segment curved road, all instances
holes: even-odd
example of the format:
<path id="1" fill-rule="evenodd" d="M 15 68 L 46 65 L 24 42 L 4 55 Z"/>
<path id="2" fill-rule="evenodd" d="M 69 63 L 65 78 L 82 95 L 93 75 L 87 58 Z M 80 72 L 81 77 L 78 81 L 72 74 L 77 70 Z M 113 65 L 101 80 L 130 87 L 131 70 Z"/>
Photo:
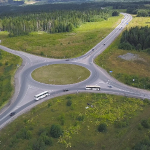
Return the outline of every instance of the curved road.
<path id="1" fill-rule="evenodd" d="M 55 59 L 45 58 L 37 56 L 23 52 L 10 49 L 6 47 L 0 45 L 0 49 L 19 56 L 23 59 L 23 64 L 18 70 L 15 75 L 15 84 L 18 86 L 15 86 L 15 91 L 14 95 L 11 100 L 11 104 L 1 112 L 0 117 L 0 129 L 20 115 L 25 112 L 29 110 L 36 105 L 48 99 L 61 95 L 78 92 L 89 92 L 106 93 L 122 95 L 140 98 L 144 99 L 145 98 L 150 99 L 150 92 L 148 91 L 130 87 L 124 84 L 119 82 L 115 79 L 110 76 L 107 72 L 98 66 L 93 63 L 94 58 L 98 55 L 102 53 L 114 40 L 122 31 L 125 26 L 132 20 L 132 16 L 123 12 L 124 18 L 121 22 L 110 34 L 94 47 L 89 51 L 85 54 L 79 57 L 67 60 L 63 59 Z M 35 69 L 45 65 L 58 64 L 65 64 L 74 64 L 82 66 L 90 70 L 91 74 L 89 78 L 79 83 L 72 84 L 68 85 L 51 85 L 40 83 L 32 79 L 31 74 Z M 44 91 L 49 91 L 51 95 L 39 101 L 34 101 L 34 95 L 35 95 Z M 95 85 L 101 85 L 101 91 L 86 91 L 85 86 L 90 84 Z M 12 118 L 8 115 L 13 111 L 17 112 Z M 63 92 L 64 88 L 69 89 L 69 91 Z M 111 84 L 112 88 L 107 87 Z"/>

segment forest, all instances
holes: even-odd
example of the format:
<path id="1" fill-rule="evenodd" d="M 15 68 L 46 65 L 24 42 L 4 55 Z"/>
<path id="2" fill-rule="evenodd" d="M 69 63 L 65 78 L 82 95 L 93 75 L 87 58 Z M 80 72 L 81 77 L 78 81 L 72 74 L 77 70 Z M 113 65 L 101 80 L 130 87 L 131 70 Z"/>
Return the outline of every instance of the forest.
<path id="1" fill-rule="evenodd" d="M 122 49 L 130 50 L 133 49 L 140 51 L 141 50 L 146 50 L 149 54 L 150 52 L 150 28 L 148 26 L 142 27 L 135 26 L 137 27 L 133 27 L 128 30 L 125 30 L 122 35 L 120 42 L 119 48 Z"/>
<path id="2" fill-rule="evenodd" d="M 106 9 L 103 9 L 99 8 L 101 9 L 97 9 L 91 10 L 92 9 L 82 10 L 60 10 L 48 12 L 31 13 L 21 14 L 19 15 L 3 16 L 0 17 L 1 21 L 0 21 L 2 26 L 1 29 L 1 30 L 10 32 L 9 33 L 9 36 L 17 36 L 29 34 L 30 32 L 39 31 L 43 31 L 48 33 L 52 33 L 69 32 L 81 25 L 82 23 L 87 22 L 92 22 L 104 20 L 108 19 L 108 17 L 112 15 L 110 11 Z"/>
<path id="3" fill-rule="evenodd" d="M 140 16 L 144 14 L 143 11 L 146 11 L 147 15 L 149 15 L 148 9 L 144 10 L 141 9 L 150 8 L 148 7 L 144 6 L 149 4 L 150 2 L 138 2 L 134 3 L 134 2 L 129 3 L 125 2 L 124 3 L 108 2 L 97 2 L 93 3 L 89 2 L 90 3 L 83 3 L 77 4 L 79 3 L 70 4 L 72 3 L 64 4 L 52 4 L 40 5 L 18 6 L 0 6 L 0 30 L 9 32 L 9 36 L 15 36 L 26 35 L 30 33 L 30 32 L 39 31 L 43 31 L 48 33 L 52 33 L 69 32 L 78 27 L 83 23 L 86 22 L 94 22 L 99 21 L 106 20 L 111 16 L 119 15 L 119 13 L 115 10 L 113 11 L 113 9 L 122 9 L 127 9 L 127 12 L 135 13 L 139 15 L 136 16 Z M 107 6 L 111 6 L 114 8 L 110 11 L 106 8 Z M 131 11 L 132 8 L 132 12 Z"/>

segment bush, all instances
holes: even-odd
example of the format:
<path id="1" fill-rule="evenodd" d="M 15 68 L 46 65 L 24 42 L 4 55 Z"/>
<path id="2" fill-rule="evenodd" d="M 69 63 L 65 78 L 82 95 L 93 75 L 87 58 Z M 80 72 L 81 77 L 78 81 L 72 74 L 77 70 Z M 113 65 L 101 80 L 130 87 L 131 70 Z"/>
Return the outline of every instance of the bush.
<path id="1" fill-rule="evenodd" d="M 128 120 L 124 121 L 118 121 L 114 122 L 114 126 L 117 128 L 122 128 L 128 126 Z"/>
<path id="2" fill-rule="evenodd" d="M 52 146 L 53 144 L 53 139 L 52 138 L 47 136 L 45 132 L 43 133 L 42 133 L 40 137 L 41 139 L 45 144 L 46 145 Z"/>
<path id="3" fill-rule="evenodd" d="M 42 138 L 37 139 L 39 140 L 34 140 L 32 147 L 32 150 L 45 150 L 45 144 L 43 140 L 42 139 Z"/>
<path id="4" fill-rule="evenodd" d="M 135 145 L 133 149 L 136 150 L 149 150 L 150 148 L 150 141 L 149 137 L 145 137 L 145 139 L 144 139 L 140 142 Z"/>
<path id="5" fill-rule="evenodd" d="M 6 67 L 8 65 L 8 61 L 6 61 L 5 63 Z"/>
<path id="6" fill-rule="evenodd" d="M 112 16 L 119 16 L 119 12 L 117 11 L 113 11 L 112 14 Z"/>
<path id="7" fill-rule="evenodd" d="M 44 141 L 46 145 L 52 146 L 53 144 L 53 139 L 52 138 L 47 136 L 45 139 L 45 141 Z"/>
<path id="8" fill-rule="evenodd" d="M 149 128 L 150 126 L 149 122 L 147 121 L 149 120 L 142 120 L 141 125 L 145 128 Z"/>
<path id="9" fill-rule="evenodd" d="M 50 131 L 50 135 L 54 138 L 59 138 L 62 134 L 62 130 L 60 126 L 58 125 L 53 124 L 51 127 Z"/>
<path id="10" fill-rule="evenodd" d="M 41 52 L 40 55 L 43 56 L 44 56 L 44 52 Z"/>
<path id="11" fill-rule="evenodd" d="M 79 115 L 77 118 L 78 121 L 83 121 L 84 119 L 84 115 Z"/>
<path id="12" fill-rule="evenodd" d="M 101 123 L 98 127 L 98 131 L 101 132 L 106 132 L 107 130 L 107 125 L 105 123 Z"/>
<path id="13" fill-rule="evenodd" d="M 32 135 L 31 131 L 29 131 L 25 128 L 22 129 L 18 132 L 16 136 L 18 137 L 16 138 L 25 139 L 31 139 Z"/>
<path id="14" fill-rule="evenodd" d="M 69 99 L 67 102 L 67 106 L 71 106 L 72 105 L 72 101 Z"/>
<path id="15" fill-rule="evenodd" d="M 64 125 L 65 121 L 65 116 L 66 115 L 62 114 L 58 117 L 58 121 L 59 120 L 61 125 Z"/>
<path id="16" fill-rule="evenodd" d="M 50 103 L 48 103 L 48 108 L 51 106 L 53 105 Z"/>
<path id="17" fill-rule="evenodd" d="M 38 133 L 39 136 L 44 133 L 47 133 L 46 128 L 42 127 L 40 127 Z"/>
<path id="18" fill-rule="evenodd" d="M 140 124 L 138 124 L 138 130 L 142 130 L 143 126 Z"/>
<path id="19" fill-rule="evenodd" d="M 148 99 L 144 99 L 143 102 L 149 104 L 150 104 L 150 100 Z"/>
<path id="20" fill-rule="evenodd" d="M 119 45 L 119 49 L 132 50 L 133 48 L 133 47 L 130 43 L 126 42 L 121 43 Z"/>

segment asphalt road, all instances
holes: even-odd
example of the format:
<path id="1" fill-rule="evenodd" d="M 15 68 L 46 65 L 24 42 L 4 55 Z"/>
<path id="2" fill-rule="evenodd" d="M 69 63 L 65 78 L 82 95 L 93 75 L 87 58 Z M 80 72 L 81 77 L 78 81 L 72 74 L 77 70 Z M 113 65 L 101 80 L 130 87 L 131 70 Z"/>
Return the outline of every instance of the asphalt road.
<path id="1" fill-rule="evenodd" d="M 122 95 L 131 97 L 135 97 L 143 99 L 145 98 L 150 99 L 150 92 L 148 91 L 130 87 L 120 82 L 113 78 L 104 70 L 98 66 L 93 63 L 94 58 L 98 55 L 102 53 L 114 40 L 122 31 L 128 23 L 132 20 L 132 16 L 128 14 L 123 13 L 124 17 L 119 25 L 106 37 L 99 43 L 85 54 L 79 57 L 66 60 L 67 59 L 53 59 L 41 57 L 30 54 L 23 52 L 10 49 L 1 45 L 0 44 L 0 49 L 19 56 L 23 59 L 23 64 L 18 70 L 15 75 L 15 91 L 14 95 L 11 100 L 11 104 L 4 108 L 6 109 L 1 110 L 0 119 L 0 129 L 23 113 L 24 113 L 32 108 L 36 105 L 48 99 L 62 95 L 71 93 L 80 92 L 89 92 L 104 93 Z M 32 79 L 31 74 L 36 68 L 47 65 L 51 65 L 52 64 L 74 64 L 82 66 L 88 69 L 91 73 L 90 77 L 82 82 L 73 84 L 65 85 L 51 85 L 38 82 Z M 44 91 L 49 91 L 50 95 L 47 97 L 38 101 L 34 101 L 34 96 Z M 95 91 L 85 90 L 85 86 L 90 84 L 95 85 L 101 85 L 101 91 Z M 9 114 L 14 111 L 17 113 L 13 116 L 9 116 Z M 69 91 L 64 92 L 63 89 L 69 89 Z M 110 84 L 112 88 L 109 87 Z"/>

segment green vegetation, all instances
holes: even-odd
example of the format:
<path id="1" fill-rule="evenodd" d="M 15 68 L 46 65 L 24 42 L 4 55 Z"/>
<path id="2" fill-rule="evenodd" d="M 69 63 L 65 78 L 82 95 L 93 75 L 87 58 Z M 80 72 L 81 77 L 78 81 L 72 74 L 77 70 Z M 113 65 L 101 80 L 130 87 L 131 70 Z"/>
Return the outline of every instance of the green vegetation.
<path id="1" fill-rule="evenodd" d="M 58 85 L 71 84 L 75 83 L 80 82 L 86 79 L 90 76 L 90 71 L 83 67 L 77 65 L 65 64 L 56 64 L 52 65 L 41 67 L 33 71 L 32 75 L 33 79 L 34 79 L 40 82 L 48 84 L 56 84 Z"/>
<path id="2" fill-rule="evenodd" d="M 103 54 L 97 57 L 95 61 L 96 63 L 109 72 L 110 70 L 113 71 L 111 74 L 113 77 L 122 82 L 129 85 L 143 89 L 150 89 L 150 77 L 149 79 L 150 73 L 149 67 L 150 59 L 150 55 L 141 50 L 142 51 L 130 50 L 124 50 L 118 49 L 119 43 L 120 45 L 121 36 L 121 34 L 103 53 Z M 142 17 L 134 17 L 127 27 L 127 31 L 129 31 L 131 27 L 133 28 L 137 26 L 142 26 L 143 28 L 147 28 L 150 26 L 146 23 L 150 21 L 150 17 L 146 18 Z M 131 60 L 124 60 L 118 57 L 118 56 L 126 54 L 127 53 L 132 53 L 138 55 L 138 57 L 141 59 Z M 147 26 L 148 25 L 148 27 L 144 27 Z"/>
<path id="3" fill-rule="evenodd" d="M 149 44 L 150 38 L 150 28 L 147 26 L 143 27 L 139 27 L 137 26 L 135 27 L 134 27 L 128 30 L 125 30 L 122 34 L 122 36 L 120 42 L 119 48 L 122 49 L 129 50 L 136 49 L 138 51 L 145 50 L 150 53 L 150 42 Z"/>
<path id="4" fill-rule="evenodd" d="M 120 13 L 119 12 L 115 10 L 115 11 L 112 12 L 112 16 L 119 16 Z"/>
<path id="5" fill-rule="evenodd" d="M 106 123 L 101 123 L 98 127 L 98 131 L 101 132 L 106 132 L 107 131 L 107 127 Z"/>
<path id="6" fill-rule="evenodd" d="M 58 125 L 53 124 L 51 127 L 50 132 L 51 136 L 54 138 L 59 138 L 62 134 L 62 130 L 60 126 Z"/>
<path id="7" fill-rule="evenodd" d="M 146 10 L 138 10 L 137 13 L 137 17 L 146 17 L 150 16 L 149 13 L 150 15 L 150 11 Z"/>
<path id="8" fill-rule="evenodd" d="M 20 58 L 17 56 L 15 56 L 9 53 L 5 52 L 1 50 L 0 51 L 0 107 L 8 102 L 8 101 L 12 95 L 14 91 L 13 88 L 14 80 L 13 78 L 16 71 L 17 70 L 19 65 L 21 65 L 21 58 Z"/>
<path id="9" fill-rule="evenodd" d="M 51 12 L 47 13 L 43 12 L 23 14 L 19 15 L 0 17 L 1 18 L 2 30 L 4 31 L 8 31 L 10 37 L 15 36 L 27 35 L 28 34 L 32 32 L 39 31 L 43 31 L 47 33 L 55 33 L 66 32 L 70 32 L 75 28 L 79 27 L 82 23 L 87 22 L 95 22 L 105 20 L 107 20 L 110 15 L 110 14 L 109 10 L 105 9 L 103 10 L 99 8 L 100 9 L 88 10 L 79 10 L 81 11 L 75 10 L 64 10 Z"/>
<path id="10" fill-rule="evenodd" d="M 0 38 L 3 42 L 1 44 L 8 47 L 13 49 L 20 50 L 39 55 L 47 57 L 60 58 L 64 58 L 76 57 L 81 55 L 85 53 L 99 42 L 104 37 L 112 31 L 117 25 L 123 17 L 124 16 L 118 16 L 116 17 L 112 17 L 107 20 L 106 20 L 99 22 L 90 22 L 83 24 L 78 28 L 73 31 L 74 32 L 66 33 L 49 34 L 42 32 L 35 32 L 28 35 L 26 35 L 18 37 L 10 37 L 8 36 L 9 32 L 0 32 Z"/>
<path id="11" fill-rule="evenodd" d="M 149 101 L 145 100 L 143 101 L 138 99 L 112 95 L 100 94 L 89 94 L 81 93 L 77 95 L 73 94 L 59 97 L 51 99 L 39 105 L 34 108 L 29 112 L 19 117 L 5 128 L 0 131 L 0 149 L 7 150 L 16 150 L 16 148 L 19 150 L 29 149 L 34 150 L 42 149 L 65 150 L 67 146 L 74 150 L 83 150 L 92 149 L 97 150 L 101 149 L 110 150 L 116 150 L 125 149 L 128 147 L 129 150 L 133 147 L 144 138 L 148 133 L 148 129 L 143 127 L 142 119 L 147 121 L 150 114 L 149 110 L 150 108 Z M 72 105 L 68 107 L 66 104 L 68 100 L 72 100 Z M 141 125 L 141 129 L 139 131 L 139 125 Z M 126 125 L 122 125 L 126 123 Z"/>

